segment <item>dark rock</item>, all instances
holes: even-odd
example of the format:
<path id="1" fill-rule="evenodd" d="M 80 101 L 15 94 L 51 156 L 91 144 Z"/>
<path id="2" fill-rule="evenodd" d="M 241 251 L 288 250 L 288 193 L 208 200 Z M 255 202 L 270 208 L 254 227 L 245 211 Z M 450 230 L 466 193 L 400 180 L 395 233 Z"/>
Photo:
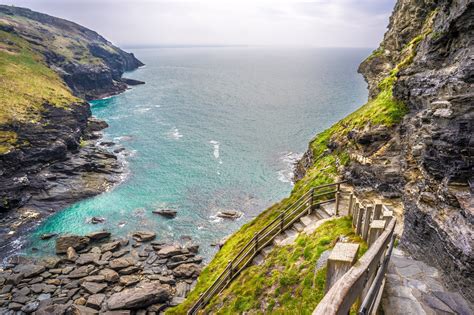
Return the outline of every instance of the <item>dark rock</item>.
<path id="1" fill-rule="evenodd" d="M 132 86 L 145 84 L 145 82 L 133 79 L 126 78 L 122 78 L 121 81 L 128 85 Z"/>
<path id="2" fill-rule="evenodd" d="M 119 284 L 126 287 L 133 285 L 139 282 L 140 280 L 140 278 L 136 275 L 125 275 L 120 277 Z"/>
<path id="3" fill-rule="evenodd" d="M 97 254 L 90 253 L 86 254 L 83 254 L 79 255 L 79 256 L 75 262 L 79 265 L 84 265 L 93 263 L 99 260 L 100 258 L 100 254 Z"/>
<path id="4" fill-rule="evenodd" d="M 74 248 L 76 250 L 81 250 L 85 248 L 89 245 L 90 239 L 86 237 L 74 235 L 64 235 L 66 236 L 61 236 L 56 239 L 56 253 L 58 254 L 62 254 L 67 253 L 67 249 L 70 247 Z"/>
<path id="5" fill-rule="evenodd" d="M 173 275 L 178 278 L 197 278 L 200 272 L 201 272 L 201 268 L 199 265 L 191 263 L 192 264 L 182 264 L 177 267 L 173 270 Z"/>
<path id="6" fill-rule="evenodd" d="M 241 217 L 242 215 L 242 213 L 238 211 L 234 210 L 224 210 L 217 213 L 216 216 L 219 217 L 227 219 L 237 219 Z"/>
<path id="7" fill-rule="evenodd" d="M 86 305 L 86 307 L 88 307 L 98 310 L 102 309 L 101 308 L 101 306 L 105 299 L 105 294 L 96 294 L 89 296 Z"/>
<path id="8" fill-rule="evenodd" d="M 88 223 L 95 224 L 104 223 L 106 221 L 105 218 L 99 217 L 95 217 L 95 216 L 91 218 L 88 221 Z"/>
<path id="9" fill-rule="evenodd" d="M 98 310 L 96 309 L 81 305 L 73 304 L 71 307 L 71 314 L 74 315 L 90 315 L 99 314 Z"/>
<path id="10" fill-rule="evenodd" d="M 95 231 L 97 232 L 93 232 L 86 235 L 91 241 L 96 241 L 104 239 L 110 237 L 111 233 L 106 231 Z"/>
<path id="11" fill-rule="evenodd" d="M 45 233 L 47 234 L 43 234 L 39 237 L 43 240 L 47 240 L 52 238 L 58 235 L 56 234 L 58 233 Z"/>
<path id="12" fill-rule="evenodd" d="M 9 303 L 8 308 L 11 310 L 16 311 L 20 311 L 23 306 L 23 304 L 18 303 L 14 302 L 10 302 L 12 303 Z"/>
<path id="13" fill-rule="evenodd" d="M 40 265 L 19 265 L 15 267 L 14 270 L 17 273 L 22 273 L 25 278 L 30 278 L 40 274 L 44 271 L 45 271 L 45 267 Z"/>
<path id="14" fill-rule="evenodd" d="M 107 243 L 102 245 L 100 248 L 103 253 L 108 251 L 112 252 L 118 250 L 121 246 L 121 245 L 120 241 L 115 241 L 113 242 Z"/>
<path id="15" fill-rule="evenodd" d="M 119 275 L 116 271 L 107 268 L 102 270 L 99 273 L 99 275 L 102 275 L 107 282 L 115 282 L 119 280 Z"/>
<path id="16" fill-rule="evenodd" d="M 26 313 L 28 314 L 32 313 L 37 310 L 39 306 L 39 302 L 37 301 L 35 302 L 31 302 L 25 305 L 21 308 L 21 311 Z"/>
<path id="17" fill-rule="evenodd" d="M 155 214 L 156 214 L 169 218 L 175 218 L 177 214 L 177 211 L 169 209 L 161 209 L 159 210 L 155 210 L 151 211 Z"/>
<path id="18" fill-rule="evenodd" d="M 154 283 L 145 283 L 131 289 L 126 289 L 121 292 L 113 294 L 107 301 L 108 308 L 111 310 L 122 309 L 130 309 L 145 308 L 153 304 L 169 301 L 167 300 L 171 297 L 170 287 Z"/>
<path id="19" fill-rule="evenodd" d="M 109 262 L 110 268 L 115 270 L 119 269 L 123 269 L 132 266 L 134 266 L 135 262 L 132 258 L 128 257 L 124 257 L 126 258 L 118 258 L 113 260 Z"/>
<path id="20" fill-rule="evenodd" d="M 134 233 L 133 232 L 132 237 L 133 239 L 139 242 L 144 242 L 151 241 L 156 238 L 156 233 L 152 232 L 144 231 L 138 231 Z"/>
<path id="21" fill-rule="evenodd" d="M 106 288 L 107 288 L 107 284 L 91 282 L 83 282 L 81 285 L 86 291 L 92 294 L 96 294 L 102 291 Z"/>

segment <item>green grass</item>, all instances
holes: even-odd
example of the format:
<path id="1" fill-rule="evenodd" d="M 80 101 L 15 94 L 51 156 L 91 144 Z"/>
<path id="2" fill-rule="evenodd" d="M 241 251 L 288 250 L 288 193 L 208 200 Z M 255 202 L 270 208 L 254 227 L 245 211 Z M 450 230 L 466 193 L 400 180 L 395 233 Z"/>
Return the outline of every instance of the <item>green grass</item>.
<path id="1" fill-rule="evenodd" d="M 28 121 L 36 121 L 45 103 L 56 106 L 65 106 L 73 102 L 80 101 L 71 92 L 56 72 L 49 68 L 45 63 L 42 56 L 32 50 L 28 43 L 24 40 L 12 34 L 0 30 L 0 98 L 1 102 L 0 113 L 0 125 L 15 121 L 25 122 Z"/>
<path id="2" fill-rule="evenodd" d="M 39 120 L 45 103 L 55 106 L 64 107 L 72 103 L 80 100 L 73 96 L 71 92 L 59 76 L 45 64 L 43 57 L 31 49 L 30 45 L 24 40 L 10 33 L 0 31 L 0 154 L 4 154 L 10 151 L 14 147 L 17 142 L 17 136 L 15 132 L 9 131 L 1 131 L 1 126 L 15 122 L 30 122 L 34 123 Z"/>
<path id="3" fill-rule="evenodd" d="M 217 297 L 213 299 L 205 310 L 206 313 L 219 314 L 233 314 L 247 312 L 251 314 L 271 313 L 276 314 L 311 314 L 314 309 L 324 295 L 326 268 L 320 269 L 315 274 L 315 264 L 323 252 L 333 247 L 340 236 L 347 236 L 350 241 L 361 244 L 360 256 L 368 249 L 366 245 L 359 237 L 354 234 L 349 217 L 332 220 L 323 224 L 311 235 L 302 234 L 296 239 L 295 244 L 276 248 L 271 252 L 262 265 L 255 265 L 248 268 L 225 290 Z"/>

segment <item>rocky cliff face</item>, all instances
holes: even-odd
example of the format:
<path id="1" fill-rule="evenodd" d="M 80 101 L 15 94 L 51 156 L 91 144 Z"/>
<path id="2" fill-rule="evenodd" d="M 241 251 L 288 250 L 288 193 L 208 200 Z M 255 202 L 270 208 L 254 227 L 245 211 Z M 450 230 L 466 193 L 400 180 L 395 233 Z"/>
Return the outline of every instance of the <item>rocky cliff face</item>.
<path id="1" fill-rule="evenodd" d="M 0 256 L 5 256 L 15 248 L 15 240 L 44 217 L 78 200 L 95 195 L 106 190 L 119 179 L 121 168 L 116 156 L 98 143 L 102 131 L 108 124 L 91 117 L 90 105 L 80 98 L 90 99 L 118 93 L 127 88 L 127 84 L 135 81 L 120 78 L 125 71 L 132 70 L 143 64 L 132 55 L 115 47 L 98 34 L 74 23 L 26 9 L 0 5 L 0 210 Z"/>
<path id="2" fill-rule="evenodd" d="M 0 21 L 13 32 L 25 39 L 31 44 L 33 48 L 43 54 L 48 65 L 60 75 L 77 96 L 90 100 L 122 92 L 127 88 L 127 84 L 121 78 L 123 73 L 137 68 L 143 65 L 132 53 L 128 53 L 118 48 L 97 33 L 91 30 L 69 21 L 40 13 L 24 8 L 0 5 Z"/>
<path id="3" fill-rule="evenodd" d="M 406 113 L 400 122 L 394 124 L 374 123 L 370 120 L 364 125 L 348 130 L 345 137 L 333 137 L 329 140 L 327 152 L 345 143 L 351 157 L 342 174 L 354 184 L 358 190 L 375 190 L 386 197 L 401 198 L 404 208 L 403 220 L 404 226 L 400 244 L 415 257 L 441 268 L 445 272 L 446 284 L 459 290 L 472 302 L 474 298 L 474 232 L 474 200 L 473 195 L 474 177 L 474 109 L 474 2 L 461 0 L 448 1 L 440 0 L 399 0 L 394 9 L 387 31 L 379 48 L 361 64 L 359 69 L 368 83 L 370 99 L 375 100 L 389 87 L 395 101 L 405 105 Z M 297 166 L 297 179 L 302 178 L 306 170 L 317 159 L 311 150 Z"/>
<path id="4" fill-rule="evenodd" d="M 474 76 L 474 3 L 467 1 L 398 1 L 389 28 L 379 49 L 382 53 L 364 62 L 359 69 L 368 82 L 371 95 L 377 92 L 376 82 L 381 69 L 390 69 L 400 56 L 399 52 L 423 26 L 430 14 L 433 15 L 429 33 L 419 44 L 412 63 L 398 74 L 398 79 L 393 88 L 394 97 L 406 104 L 410 111 L 389 141 L 385 154 L 395 156 L 397 160 L 396 165 L 385 165 L 385 169 L 395 169 L 399 176 L 397 181 L 389 187 L 393 193 L 401 196 L 405 208 L 402 244 L 415 257 L 437 265 L 445 271 L 448 285 L 458 287 L 472 302 L 474 298 L 474 252 L 473 230 L 474 218 L 474 201 L 472 193 L 474 170 L 473 140 L 474 126 L 474 90 L 473 86 Z M 361 172 L 360 176 L 368 176 L 382 187 L 385 183 L 385 173 L 377 174 Z"/>

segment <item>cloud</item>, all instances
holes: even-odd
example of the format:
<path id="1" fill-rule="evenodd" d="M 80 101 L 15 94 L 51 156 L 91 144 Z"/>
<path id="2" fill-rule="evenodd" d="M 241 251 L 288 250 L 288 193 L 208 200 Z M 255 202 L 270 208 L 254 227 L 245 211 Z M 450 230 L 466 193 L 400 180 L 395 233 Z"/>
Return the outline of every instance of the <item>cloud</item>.
<path id="1" fill-rule="evenodd" d="M 95 30 L 119 45 L 132 45 L 215 44 L 228 45 L 237 44 L 260 45 L 346 46 L 351 47 L 375 47 L 381 39 L 395 0 L 315 0 L 311 1 L 291 0 L 203 0 L 199 1 L 181 0 L 141 0 L 137 1 L 125 0 L 7 0 L 8 4 L 28 7 L 32 9 L 68 19 Z"/>

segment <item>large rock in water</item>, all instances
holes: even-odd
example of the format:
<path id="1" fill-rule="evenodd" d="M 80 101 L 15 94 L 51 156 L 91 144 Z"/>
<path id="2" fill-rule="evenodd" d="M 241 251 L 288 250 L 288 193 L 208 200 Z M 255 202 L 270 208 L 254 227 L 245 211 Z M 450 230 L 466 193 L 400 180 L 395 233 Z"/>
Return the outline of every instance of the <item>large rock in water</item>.
<path id="1" fill-rule="evenodd" d="M 113 294 L 108 300 L 107 305 L 110 310 L 125 309 L 135 309 L 139 308 L 143 309 L 153 304 L 165 302 L 169 300 L 171 295 L 170 287 L 166 285 L 162 285 L 155 283 L 145 283 L 137 287 L 130 289 L 126 289 L 121 292 Z"/>
<path id="2" fill-rule="evenodd" d="M 59 254 L 63 254 L 67 253 L 67 249 L 70 247 L 74 248 L 76 250 L 80 250 L 85 248 L 89 245 L 90 239 L 87 237 L 75 235 L 66 235 L 64 236 L 58 237 L 56 240 L 56 253 Z"/>

